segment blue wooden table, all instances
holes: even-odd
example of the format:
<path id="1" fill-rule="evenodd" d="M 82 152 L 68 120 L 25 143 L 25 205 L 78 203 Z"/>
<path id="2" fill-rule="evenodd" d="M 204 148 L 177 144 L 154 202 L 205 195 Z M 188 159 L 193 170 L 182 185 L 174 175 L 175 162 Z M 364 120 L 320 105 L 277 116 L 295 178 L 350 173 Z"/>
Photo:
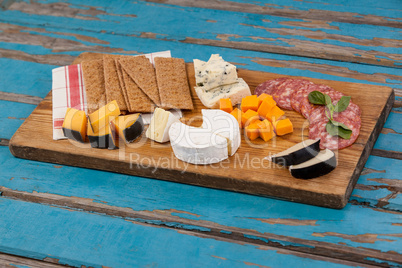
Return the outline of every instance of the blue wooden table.
<path id="1" fill-rule="evenodd" d="M 0 6 L 0 267 L 193 267 L 369 267 L 373 266 L 402 267 L 402 124 L 402 2 L 398 0 L 315 1 L 285 0 L 260 1 L 226 0 L 83 1 L 24 1 L 2 0 Z M 240 68 L 307 77 L 393 87 L 396 97 L 394 107 L 375 145 L 346 207 L 340 211 L 250 195 L 87 169 L 24 160 L 13 157 L 8 148 L 10 138 L 51 88 L 51 70 L 57 66 L 68 65 L 82 52 L 140 54 L 171 49 L 172 57 L 179 57 L 190 63 L 194 58 L 207 59 L 213 53 L 218 53 Z"/>

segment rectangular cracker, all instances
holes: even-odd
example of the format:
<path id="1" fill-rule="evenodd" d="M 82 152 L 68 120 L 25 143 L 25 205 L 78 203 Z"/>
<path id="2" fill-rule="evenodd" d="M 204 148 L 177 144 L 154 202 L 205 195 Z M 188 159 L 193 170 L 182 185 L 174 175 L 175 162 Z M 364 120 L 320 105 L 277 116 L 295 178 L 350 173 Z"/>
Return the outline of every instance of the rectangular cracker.
<path id="1" fill-rule="evenodd" d="M 81 64 L 83 73 L 84 85 L 86 92 L 87 106 L 89 114 L 95 111 L 106 104 L 105 86 L 103 66 L 103 59 L 96 60 L 84 61 Z"/>
<path id="2" fill-rule="evenodd" d="M 171 108 L 180 109 L 188 109 L 190 110 L 194 108 L 193 104 L 190 90 L 188 82 L 185 64 L 184 60 L 179 58 L 168 58 L 158 57 L 154 59 L 157 80 L 162 106 Z"/>
<path id="3" fill-rule="evenodd" d="M 155 105 L 152 101 L 138 86 L 135 82 L 129 75 L 124 68 L 123 70 L 122 68 L 122 74 L 124 82 L 126 92 L 129 104 L 130 109 L 129 112 L 153 112 L 156 106 Z"/>
<path id="4" fill-rule="evenodd" d="M 160 98 L 156 79 L 155 70 L 152 64 L 149 59 L 144 56 L 137 56 L 133 57 L 122 57 L 119 62 L 123 68 L 130 76 L 138 86 L 156 105 L 160 105 Z"/>
<path id="5" fill-rule="evenodd" d="M 128 111 L 131 111 L 129 100 L 127 95 L 127 91 L 126 90 L 124 81 L 122 68 L 118 60 L 118 58 L 115 58 L 114 61 L 115 61 L 115 65 L 117 72 L 119 80 L 120 86 L 127 108 Z"/>
<path id="6" fill-rule="evenodd" d="M 120 57 L 117 55 L 104 54 L 103 57 L 104 72 L 105 84 L 106 102 L 109 103 L 115 99 L 121 111 L 127 110 L 127 106 L 120 86 L 119 78 L 117 73 L 117 69 L 115 63 L 115 58 Z"/>

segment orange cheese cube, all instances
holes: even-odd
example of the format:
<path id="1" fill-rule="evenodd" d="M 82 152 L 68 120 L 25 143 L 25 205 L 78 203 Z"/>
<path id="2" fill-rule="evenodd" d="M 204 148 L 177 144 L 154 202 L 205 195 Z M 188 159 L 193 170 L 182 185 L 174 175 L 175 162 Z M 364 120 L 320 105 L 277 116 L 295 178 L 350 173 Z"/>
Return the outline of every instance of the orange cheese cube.
<path id="1" fill-rule="evenodd" d="M 271 122 L 277 121 L 286 113 L 277 106 L 274 106 L 265 116 L 265 118 L 269 120 Z"/>
<path id="2" fill-rule="evenodd" d="M 232 107 L 231 99 L 229 98 L 223 98 L 225 99 L 220 99 L 220 110 L 222 110 L 228 113 L 231 113 L 233 110 L 233 105 Z"/>
<path id="3" fill-rule="evenodd" d="M 266 94 L 268 93 L 262 93 L 259 97 L 258 95 L 258 98 L 262 103 L 265 99 L 266 98 L 269 96 L 271 96 L 271 97 L 273 96 Z"/>
<path id="4" fill-rule="evenodd" d="M 246 112 L 242 114 L 242 121 L 243 127 L 247 126 L 248 125 L 252 122 L 258 119 L 259 119 L 258 113 L 256 111 L 252 110 L 247 110 Z"/>
<path id="5" fill-rule="evenodd" d="M 258 124 L 263 122 L 259 121 L 261 120 L 256 120 L 252 122 L 247 126 L 245 127 L 246 135 L 249 139 L 253 141 L 259 137 L 259 129 Z"/>
<path id="6" fill-rule="evenodd" d="M 257 111 L 260 116 L 264 117 L 270 112 L 272 108 L 276 106 L 275 101 L 274 103 L 269 100 L 269 98 L 266 98 L 261 104 L 259 107 L 258 111 Z"/>
<path id="7" fill-rule="evenodd" d="M 242 128 L 243 128 L 242 119 L 243 112 L 240 109 L 236 108 L 230 113 L 230 114 L 234 116 L 238 122 L 239 123 L 239 127 Z"/>
<path id="8" fill-rule="evenodd" d="M 274 123 L 275 130 L 277 135 L 280 136 L 293 132 L 293 126 L 291 122 L 288 118 L 282 120 L 276 121 Z"/>
<path id="9" fill-rule="evenodd" d="M 259 125 L 258 123 L 259 129 L 259 136 L 266 142 L 276 136 L 273 125 L 266 119 L 264 119 Z"/>
<path id="10" fill-rule="evenodd" d="M 258 95 L 249 95 L 251 96 L 247 96 L 242 99 L 241 106 L 242 111 L 245 112 L 248 110 L 250 110 L 257 111 L 260 101 L 257 96 Z"/>

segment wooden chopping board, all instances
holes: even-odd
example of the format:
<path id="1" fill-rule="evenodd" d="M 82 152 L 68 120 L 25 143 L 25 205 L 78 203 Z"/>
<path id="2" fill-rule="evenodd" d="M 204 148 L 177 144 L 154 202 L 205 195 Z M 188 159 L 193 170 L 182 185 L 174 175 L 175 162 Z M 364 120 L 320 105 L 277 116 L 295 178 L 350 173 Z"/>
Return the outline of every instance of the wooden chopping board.
<path id="1" fill-rule="evenodd" d="M 324 176 L 308 180 L 294 179 L 287 169 L 272 163 L 265 159 L 266 156 L 280 152 L 301 141 L 308 138 L 308 122 L 302 115 L 292 111 L 286 111 L 286 115 L 294 125 L 294 133 L 265 142 L 260 139 L 251 142 L 242 137 L 242 143 L 236 154 L 222 162 L 210 165 L 194 165 L 180 161 L 174 155 L 170 143 L 160 144 L 147 139 L 144 134 L 131 144 L 120 146 L 119 150 L 97 149 L 91 148 L 89 144 L 81 144 L 67 140 L 53 141 L 52 136 L 52 104 L 51 91 L 19 128 L 10 141 L 9 148 L 14 156 L 34 160 L 122 173 L 202 186 L 273 197 L 303 203 L 333 208 L 343 208 L 347 203 L 354 186 L 393 105 L 394 93 L 391 88 L 379 86 L 297 77 L 328 85 L 352 98 L 353 102 L 359 105 L 362 111 L 362 123 L 360 135 L 353 145 L 337 152 L 338 166 L 334 171 Z M 186 111 L 181 121 L 196 126 L 201 125 L 201 109 L 204 108 L 193 89 L 195 85 L 193 64 L 187 63 L 187 73 L 195 107 L 194 111 Z M 262 82 L 282 76 L 277 74 L 239 69 L 237 74 L 248 83 L 252 91 Z M 99 54 L 83 53 L 76 59 L 74 63 L 99 57 Z"/>

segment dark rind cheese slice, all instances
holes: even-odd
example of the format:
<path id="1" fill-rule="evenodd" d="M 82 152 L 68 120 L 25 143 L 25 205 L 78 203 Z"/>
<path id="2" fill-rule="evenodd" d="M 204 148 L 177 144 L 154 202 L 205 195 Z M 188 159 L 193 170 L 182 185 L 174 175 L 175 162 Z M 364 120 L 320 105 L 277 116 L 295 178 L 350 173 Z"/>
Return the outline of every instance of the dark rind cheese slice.
<path id="1" fill-rule="evenodd" d="M 325 149 L 319 153 L 313 158 L 305 162 L 301 163 L 297 165 L 291 165 L 289 168 L 291 175 L 296 178 L 305 179 L 310 179 L 325 175 L 329 173 L 335 169 L 337 165 L 337 161 L 336 156 L 333 151 L 329 150 L 330 149 Z"/>
<path id="2" fill-rule="evenodd" d="M 286 166 L 295 165 L 305 162 L 315 157 L 320 151 L 319 143 L 320 145 L 320 140 L 307 139 L 289 148 L 288 149 L 270 157 L 270 161 L 274 162 L 274 163 Z"/>
<path id="3" fill-rule="evenodd" d="M 63 123 L 62 128 L 64 135 L 65 136 L 69 139 L 70 139 L 83 143 L 85 142 L 86 135 L 87 129 L 87 118 L 85 112 L 83 111 L 72 108 L 67 108 L 65 118 Z"/>
<path id="4" fill-rule="evenodd" d="M 135 113 L 137 114 L 132 114 L 124 116 L 120 116 L 111 121 L 111 125 L 112 129 L 124 142 L 129 143 L 133 142 L 136 139 L 141 135 L 144 129 L 144 125 L 141 114 L 139 113 Z"/>
<path id="5" fill-rule="evenodd" d="M 97 148 L 106 149 L 104 148 L 113 149 L 117 149 L 118 147 L 118 142 L 115 135 L 114 134 L 111 130 L 111 128 L 109 124 L 97 132 L 95 134 L 92 130 L 92 129 L 88 123 L 87 131 L 88 133 L 88 138 L 92 148 Z"/>

